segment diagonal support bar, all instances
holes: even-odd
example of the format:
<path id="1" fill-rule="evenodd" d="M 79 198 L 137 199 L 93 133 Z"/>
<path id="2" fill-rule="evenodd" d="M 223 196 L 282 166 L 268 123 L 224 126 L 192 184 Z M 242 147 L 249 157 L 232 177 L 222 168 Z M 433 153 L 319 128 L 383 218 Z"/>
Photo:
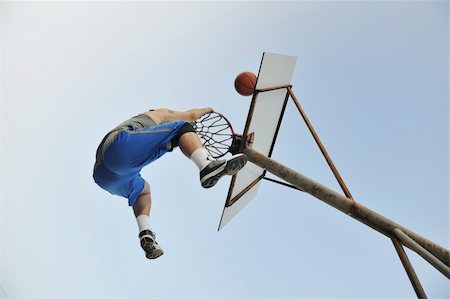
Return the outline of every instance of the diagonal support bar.
<path id="1" fill-rule="evenodd" d="M 433 256 L 441 261 L 445 265 L 449 265 L 450 252 L 443 247 L 419 235 L 371 210 L 349 198 L 348 198 L 313 180 L 266 156 L 250 148 L 246 147 L 243 151 L 250 161 L 285 181 L 304 191 L 339 210 L 344 213 L 376 230 L 390 238 L 395 237 L 394 229 L 399 229 L 407 235 Z M 418 248 L 409 242 L 406 246 L 415 252 Z"/>
<path id="2" fill-rule="evenodd" d="M 394 231 L 395 236 L 404 244 L 417 253 L 430 263 L 434 267 L 448 278 L 450 278 L 450 267 L 446 265 L 417 243 L 407 235 L 400 229 L 396 228 Z"/>
<path id="3" fill-rule="evenodd" d="M 339 172 L 334 164 L 315 130 L 296 96 L 292 90 L 292 87 L 287 87 L 289 93 L 306 124 L 314 139 L 319 148 L 323 155 L 332 172 L 336 178 L 340 186 L 344 193 L 348 198 L 353 199 L 351 194 Z"/>
<path id="4" fill-rule="evenodd" d="M 416 294 L 419 299 L 423 299 L 427 298 L 427 297 L 417 276 L 408 258 L 404 249 L 397 239 L 393 238 L 391 239 L 398 254 L 406 272 L 416 293 Z"/>
<path id="5" fill-rule="evenodd" d="M 267 177 L 263 177 L 264 180 L 267 180 L 277 184 L 285 186 L 299 191 L 304 191 L 300 189 L 295 186 L 292 185 L 284 182 L 272 179 Z"/>

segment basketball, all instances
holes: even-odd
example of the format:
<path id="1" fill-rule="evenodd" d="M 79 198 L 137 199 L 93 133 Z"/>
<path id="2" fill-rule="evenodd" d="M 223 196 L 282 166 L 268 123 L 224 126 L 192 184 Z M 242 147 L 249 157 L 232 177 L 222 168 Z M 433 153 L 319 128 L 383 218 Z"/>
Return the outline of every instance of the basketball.
<path id="1" fill-rule="evenodd" d="M 236 78 L 234 83 L 236 91 L 240 94 L 244 96 L 248 96 L 252 95 L 254 91 L 256 86 L 256 82 L 257 78 L 255 74 L 251 72 L 247 71 L 240 73 Z"/>

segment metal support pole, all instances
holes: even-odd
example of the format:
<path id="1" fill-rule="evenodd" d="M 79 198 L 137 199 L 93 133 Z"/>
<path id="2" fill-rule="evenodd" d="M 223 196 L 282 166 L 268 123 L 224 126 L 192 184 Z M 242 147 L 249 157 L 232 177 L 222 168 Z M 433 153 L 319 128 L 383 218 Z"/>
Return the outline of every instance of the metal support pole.
<path id="1" fill-rule="evenodd" d="M 427 298 L 427 297 L 417 276 L 402 246 L 396 238 L 391 238 L 391 239 L 398 254 L 406 272 L 416 293 L 416 294 L 419 299 L 423 299 Z"/>
<path id="2" fill-rule="evenodd" d="M 288 87 L 288 91 L 294 102 L 297 108 L 305 122 L 317 144 L 339 184 L 344 193 L 347 197 L 352 199 L 352 196 L 344 181 L 340 175 L 331 158 L 327 152 L 305 112 L 301 106 L 299 101 L 293 92 L 292 87 Z M 404 253 L 403 249 L 400 244 L 399 247 L 396 246 L 397 252 L 400 258 L 404 265 L 410 279 L 412 276 L 416 277 L 413 269 L 409 262 L 408 258 Z M 419 285 L 418 278 L 416 284 L 411 280 L 418 296 L 423 298 L 426 297 L 423 291 L 423 289 L 419 290 L 416 286 L 417 282 Z M 395 245 L 399 242 L 395 239 L 392 239 Z M 406 268 L 408 264 L 409 268 Z M 403 255 L 400 254 L 403 252 Z"/>
<path id="3" fill-rule="evenodd" d="M 299 102 L 291 87 L 287 87 L 289 93 L 295 104 L 306 124 L 324 157 L 327 163 L 331 169 L 336 178 L 344 193 L 348 198 L 353 199 L 351 194 L 345 183 L 331 159 L 329 155 L 319 137 L 302 107 Z"/>
<path id="4" fill-rule="evenodd" d="M 404 244 L 410 248 L 421 256 L 426 260 L 434 267 L 442 273 L 448 278 L 450 278 L 450 267 L 441 262 L 441 261 L 427 251 L 408 236 L 404 233 L 403 233 L 401 229 L 397 228 L 394 231 L 395 236 Z"/>
<path id="5" fill-rule="evenodd" d="M 267 180 L 272 182 L 278 184 L 294 189 L 300 191 L 304 191 L 290 184 L 288 184 L 284 182 L 272 179 L 267 177 L 263 177 L 264 180 Z"/>
<path id="6" fill-rule="evenodd" d="M 250 161 L 278 177 L 317 198 L 376 230 L 390 238 L 395 237 L 394 229 L 399 229 L 420 245 L 443 263 L 448 265 L 450 258 L 450 252 L 441 246 L 407 229 L 358 203 L 295 171 L 268 157 L 246 146 L 243 151 Z M 416 251 L 416 247 L 409 244 L 404 244 L 412 250 Z"/>

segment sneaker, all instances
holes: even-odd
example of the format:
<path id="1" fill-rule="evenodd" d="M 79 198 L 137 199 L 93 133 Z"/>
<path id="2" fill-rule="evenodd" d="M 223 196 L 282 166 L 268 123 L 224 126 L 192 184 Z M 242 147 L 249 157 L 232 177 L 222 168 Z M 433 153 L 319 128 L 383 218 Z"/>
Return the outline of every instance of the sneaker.
<path id="1" fill-rule="evenodd" d="M 148 259 L 155 259 L 162 255 L 164 253 L 162 249 L 155 240 L 155 235 L 152 231 L 148 230 L 142 230 L 139 235 L 140 243 L 142 248 L 145 252 Z"/>
<path id="2" fill-rule="evenodd" d="M 223 175 L 232 175 L 236 174 L 239 170 L 243 168 L 247 161 L 247 157 L 243 154 L 238 154 L 233 156 L 227 160 L 215 160 L 209 163 L 205 168 L 201 170 L 200 175 L 200 179 L 202 187 L 206 188 L 210 188 L 214 186 Z"/>

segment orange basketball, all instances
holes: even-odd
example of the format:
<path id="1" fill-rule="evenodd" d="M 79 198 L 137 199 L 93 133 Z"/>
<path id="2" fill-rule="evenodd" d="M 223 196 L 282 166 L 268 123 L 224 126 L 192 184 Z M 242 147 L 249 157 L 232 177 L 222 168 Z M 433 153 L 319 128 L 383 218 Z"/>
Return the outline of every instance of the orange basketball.
<path id="1" fill-rule="evenodd" d="M 256 82 L 257 78 L 255 74 L 251 72 L 247 71 L 240 73 L 236 78 L 234 83 L 236 91 L 240 94 L 244 96 L 248 96 L 252 95 L 254 91 L 256 86 Z"/>

